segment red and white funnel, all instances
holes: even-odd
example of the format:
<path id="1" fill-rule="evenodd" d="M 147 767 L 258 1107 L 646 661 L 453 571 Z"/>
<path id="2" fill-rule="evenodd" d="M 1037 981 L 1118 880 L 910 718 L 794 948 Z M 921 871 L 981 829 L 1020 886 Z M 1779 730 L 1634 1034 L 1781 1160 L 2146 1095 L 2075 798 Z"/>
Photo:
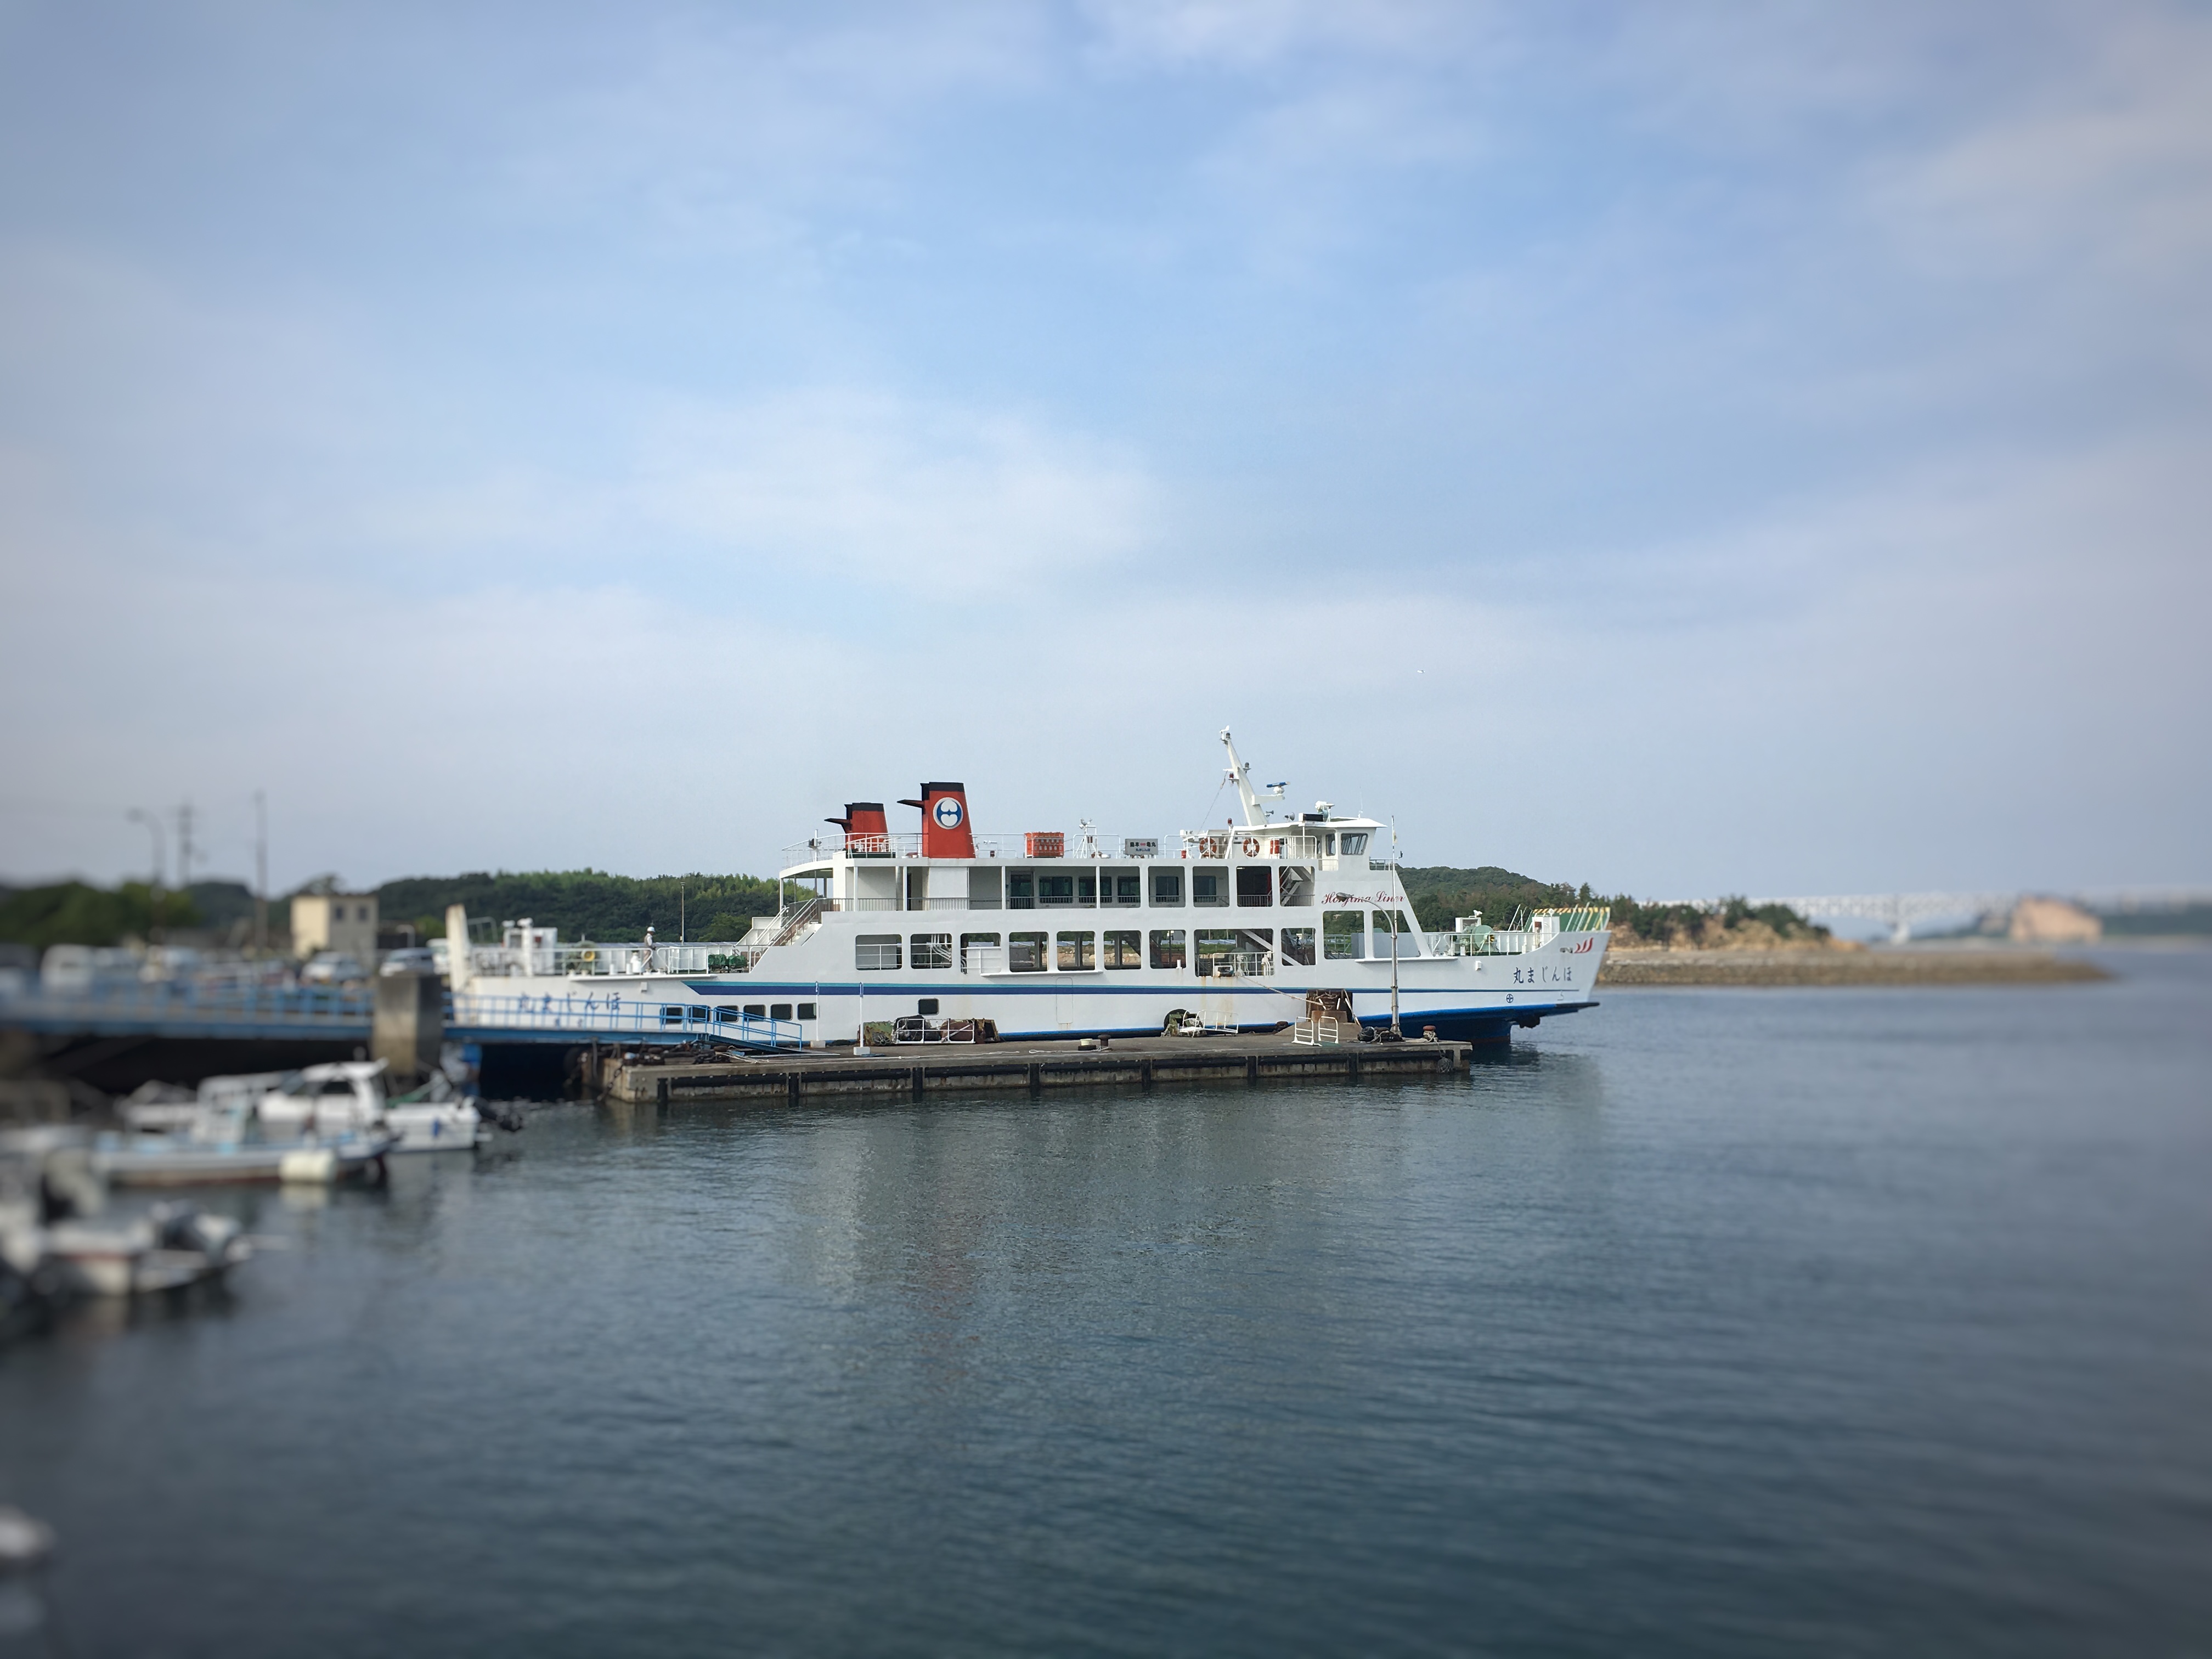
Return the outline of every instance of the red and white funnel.
<path id="1" fill-rule="evenodd" d="M 901 805 L 919 807 L 922 813 L 922 854 L 925 858 L 972 859 L 976 856 L 963 782 L 925 782 L 921 787 L 922 799 L 901 800 Z"/>

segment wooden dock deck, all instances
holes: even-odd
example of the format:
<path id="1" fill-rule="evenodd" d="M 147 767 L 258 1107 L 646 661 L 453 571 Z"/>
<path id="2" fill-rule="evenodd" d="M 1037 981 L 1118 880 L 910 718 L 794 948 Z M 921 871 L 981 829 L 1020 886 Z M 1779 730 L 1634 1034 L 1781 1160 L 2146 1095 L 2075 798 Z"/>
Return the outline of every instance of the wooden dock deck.
<path id="1" fill-rule="evenodd" d="M 1109 1048 L 1084 1049 L 1072 1042 L 1022 1042 L 979 1045 L 913 1045 L 860 1056 L 847 1049 L 821 1049 L 708 1061 L 603 1050 L 583 1079 L 587 1091 L 629 1104 L 780 1099 L 790 1102 L 833 1094 L 921 1095 L 933 1091 L 1052 1088 L 1108 1085 L 1143 1087 L 1174 1083 L 1307 1079 L 1354 1080 L 1370 1075 L 1437 1075 L 1468 1070 L 1474 1050 L 1468 1043 L 1437 1042 L 1303 1046 L 1283 1036 L 1116 1039 Z"/>

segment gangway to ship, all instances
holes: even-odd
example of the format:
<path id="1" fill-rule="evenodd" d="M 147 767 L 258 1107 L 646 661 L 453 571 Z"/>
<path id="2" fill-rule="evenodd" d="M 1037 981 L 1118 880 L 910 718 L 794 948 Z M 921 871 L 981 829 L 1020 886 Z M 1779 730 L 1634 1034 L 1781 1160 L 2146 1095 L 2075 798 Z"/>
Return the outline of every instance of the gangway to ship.
<path id="1" fill-rule="evenodd" d="M 662 1043 L 702 1042 L 743 1051 L 797 1049 L 806 1046 L 800 1023 L 748 1013 L 735 1006 L 622 997 L 613 993 L 507 994 L 471 991 L 448 995 L 445 1033 L 450 1040 L 477 1042 L 591 1042 Z"/>
<path id="2" fill-rule="evenodd" d="M 367 988 L 232 986 L 212 988 L 185 984 L 140 982 L 70 993 L 38 992 L 0 997 L 0 1029 L 68 1037 L 324 1041 L 368 1044 L 373 1037 L 375 998 Z M 656 1045 L 700 1042 L 744 1052 L 803 1048 L 804 1031 L 799 1023 L 748 1013 L 738 1006 L 624 996 L 606 993 L 519 994 L 470 991 L 444 997 L 444 1036 L 453 1041 L 492 1044 L 583 1042 Z"/>

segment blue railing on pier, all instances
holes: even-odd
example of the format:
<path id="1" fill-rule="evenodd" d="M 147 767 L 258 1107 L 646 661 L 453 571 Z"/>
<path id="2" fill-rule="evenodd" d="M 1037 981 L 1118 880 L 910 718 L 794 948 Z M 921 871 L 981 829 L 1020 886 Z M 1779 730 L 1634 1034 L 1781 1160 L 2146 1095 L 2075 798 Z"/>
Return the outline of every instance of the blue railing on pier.
<path id="1" fill-rule="evenodd" d="M 264 1039 L 301 1038 L 366 1043 L 374 1031 L 374 997 L 366 988 L 142 982 L 96 987 L 76 992 L 36 992 L 0 997 L 0 1028 L 64 1036 Z M 453 1040 L 480 1042 L 707 1042 L 743 1049 L 787 1049 L 804 1047 L 803 1028 L 795 1022 L 747 1014 L 736 1006 L 645 1000 L 588 993 L 528 995 L 466 993 L 445 999 L 445 1033 Z"/>
<path id="2" fill-rule="evenodd" d="M 365 988 L 227 983 L 216 985 L 164 981 L 96 985 L 81 991 L 37 991 L 0 998 L 0 1027 L 67 1035 L 225 1037 L 293 1036 L 367 1042 L 373 1024 L 373 998 Z"/>

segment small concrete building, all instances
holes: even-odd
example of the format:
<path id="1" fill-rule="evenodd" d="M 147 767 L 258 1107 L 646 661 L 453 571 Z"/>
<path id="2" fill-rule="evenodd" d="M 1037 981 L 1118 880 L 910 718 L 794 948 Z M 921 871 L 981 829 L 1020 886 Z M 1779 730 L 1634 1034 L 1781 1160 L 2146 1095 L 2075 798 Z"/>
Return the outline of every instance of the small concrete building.
<path id="1" fill-rule="evenodd" d="M 291 900 L 291 932 L 295 953 L 304 960 L 324 950 L 342 952 L 356 958 L 364 967 L 374 969 L 377 961 L 378 901 L 374 894 L 302 894 Z"/>

